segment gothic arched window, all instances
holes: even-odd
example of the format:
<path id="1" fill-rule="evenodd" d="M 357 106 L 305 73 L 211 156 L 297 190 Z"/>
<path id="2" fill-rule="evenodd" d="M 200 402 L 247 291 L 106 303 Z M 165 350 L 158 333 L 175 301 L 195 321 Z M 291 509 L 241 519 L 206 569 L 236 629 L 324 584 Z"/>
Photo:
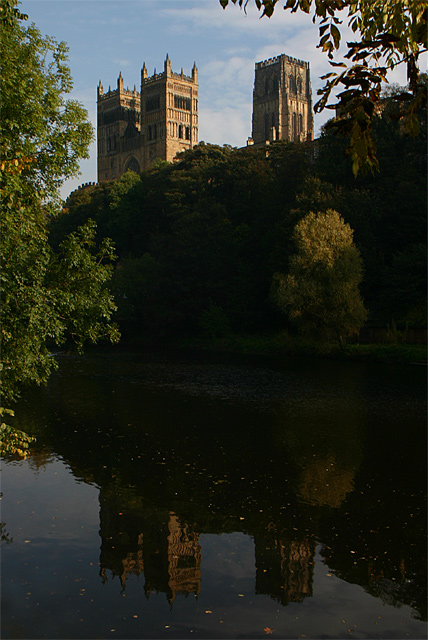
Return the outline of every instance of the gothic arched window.
<path id="1" fill-rule="evenodd" d="M 269 119 L 270 121 L 269 115 L 267 112 L 264 117 L 265 123 L 264 121 L 265 128 L 264 126 L 265 132 L 264 131 L 265 140 L 267 140 L 269 139 L 269 132 L 270 124 Z"/>
<path id="2" fill-rule="evenodd" d="M 127 162 L 125 168 L 125 172 L 128 171 L 132 171 L 136 173 L 140 173 L 140 167 L 138 162 L 136 158 L 132 156 Z"/>
<path id="3" fill-rule="evenodd" d="M 269 91 L 269 78 L 266 78 L 265 81 L 265 95 L 268 95 Z"/>

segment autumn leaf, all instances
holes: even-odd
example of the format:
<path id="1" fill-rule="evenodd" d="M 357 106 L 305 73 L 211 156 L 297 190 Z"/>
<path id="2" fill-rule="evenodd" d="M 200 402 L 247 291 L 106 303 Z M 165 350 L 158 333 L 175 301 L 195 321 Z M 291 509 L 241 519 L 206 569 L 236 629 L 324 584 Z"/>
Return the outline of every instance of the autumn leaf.
<path id="1" fill-rule="evenodd" d="M 276 629 L 272 629 L 268 627 L 264 628 L 265 633 L 268 635 L 268 634 L 272 634 L 275 630 Z"/>

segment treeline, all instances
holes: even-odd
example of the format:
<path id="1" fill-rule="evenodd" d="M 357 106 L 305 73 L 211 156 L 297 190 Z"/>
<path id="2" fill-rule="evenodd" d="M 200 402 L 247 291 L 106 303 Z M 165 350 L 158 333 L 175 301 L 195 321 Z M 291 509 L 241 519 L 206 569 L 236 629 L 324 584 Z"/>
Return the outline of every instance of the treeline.
<path id="1" fill-rule="evenodd" d="M 86 187 L 72 194 L 62 215 L 50 224 L 50 241 L 55 248 L 64 236 L 89 219 L 96 221 L 99 241 L 106 236 L 113 239 L 118 257 L 112 282 L 112 286 L 118 308 L 117 319 L 124 336 L 144 335 L 161 338 L 202 331 L 217 335 L 231 331 L 267 331 L 286 326 L 287 320 L 272 301 L 271 290 L 274 274 L 287 272 L 293 250 L 292 233 L 297 223 L 310 212 L 337 211 L 354 231 L 354 241 L 362 256 L 365 271 L 360 293 L 369 312 L 367 325 L 384 327 L 390 325 L 416 327 L 426 326 L 426 126 L 417 139 L 407 135 L 385 114 L 377 119 L 374 131 L 381 171 L 375 175 L 354 177 L 341 140 L 326 131 L 312 144 L 275 143 L 264 149 L 220 147 L 203 143 L 184 153 L 172 164 L 157 161 L 149 170 L 140 175 L 129 172 L 116 181 Z"/>

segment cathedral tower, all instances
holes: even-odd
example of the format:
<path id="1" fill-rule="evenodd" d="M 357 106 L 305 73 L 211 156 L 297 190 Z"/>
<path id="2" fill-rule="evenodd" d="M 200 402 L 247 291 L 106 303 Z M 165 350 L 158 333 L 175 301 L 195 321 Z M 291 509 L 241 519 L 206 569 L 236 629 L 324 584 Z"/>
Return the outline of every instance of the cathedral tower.
<path id="1" fill-rule="evenodd" d="M 278 56 L 255 64 L 255 78 L 253 96 L 253 123 L 252 140 L 255 145 L 264 144 L 268 141 L 283 140 L 298 142 L 313 140 L 312 94 L 311 89 L 309 63 L 282 54 Z"/>
<path id="2" fill-rule="evenodd" d="M 120 73 L 117 83 L 117 89 L 105 93 L 100 81 L 98 88 L 97 110 L 98 114 L 97 130 L 98 140 L 98 182 L 118 178 L 128 170 L 139 172 L 150 166 L 156 158 L 171 162 L 178 152 L 191 148 L 198 143 L 198 71 L 195 63 L 190 76 L 172 72 L 171 63 L 167 53 L 163 72 L 148 76 L 145 63 L 141 72 L 141 91 L 124 89 L 123 79 Z"/>

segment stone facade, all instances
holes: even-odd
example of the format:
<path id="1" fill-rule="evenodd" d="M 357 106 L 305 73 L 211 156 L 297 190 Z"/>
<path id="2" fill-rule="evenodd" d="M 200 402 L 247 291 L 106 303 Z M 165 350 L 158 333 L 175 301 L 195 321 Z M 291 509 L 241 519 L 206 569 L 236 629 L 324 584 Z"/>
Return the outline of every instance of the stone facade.
<path id="1" fill-rule="evenodd" d="M 309 63 L 282 54 L 276 57 L 256 63 L 253 99 L 252 138 L 247 142 L 256 146 L 279 140 L 301 142 L 313 140 L 312 94 L 311 89 Z"/>
<path id="2" fill-rule="evenodd" d="M 141 73 L 141 89 L 138 93 L 135 85 L 133 90 L 125 89 L 121 73 L 117 82 L 117 89 L 104 92 L 101 81 L 98 86 L 97 114 L 98 162 L 98 182 L 120 178 L 127 170 L 140 172 L 150 166 L 155 159 L 172 161 L 179 152 L 191 148 L 198 143 L 198 71 L 195 63 L 190 76 L 173 72 L 168 54 L 164 63 L 164 72 L 149 76 L 144 63 Z"/>

